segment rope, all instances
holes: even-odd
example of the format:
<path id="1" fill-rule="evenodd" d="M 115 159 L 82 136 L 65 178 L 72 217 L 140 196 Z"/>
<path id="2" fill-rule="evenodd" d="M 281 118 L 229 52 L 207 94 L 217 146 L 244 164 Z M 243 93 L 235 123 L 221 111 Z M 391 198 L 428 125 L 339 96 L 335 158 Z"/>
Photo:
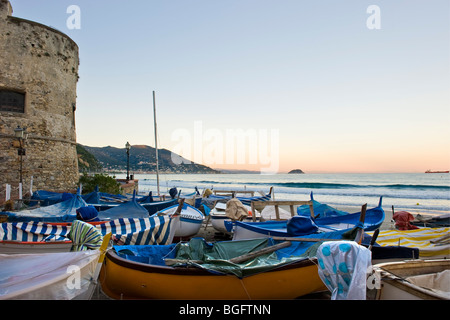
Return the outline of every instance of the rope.
<path id="1" fill-rule="evenodd" d="M 239 278 L 239 280 L 249 300 L 252 300 L 243 282 L 241 278 Z"/>

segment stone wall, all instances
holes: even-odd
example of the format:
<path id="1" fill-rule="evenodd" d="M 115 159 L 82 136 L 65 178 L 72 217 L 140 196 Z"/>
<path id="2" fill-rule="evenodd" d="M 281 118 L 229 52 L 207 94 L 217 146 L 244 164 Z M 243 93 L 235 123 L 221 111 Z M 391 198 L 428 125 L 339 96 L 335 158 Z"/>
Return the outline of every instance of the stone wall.
<path id="1" fill-rule="evenodd" d="M 38 23 L 11 16 L 12 10 L 8 0 L 0 0 L 0 91 L 25 94 L 24 112 L 9 112 L 0 106 L 0 204 L 5 197 L 5 183 L 12 186 L 12 197 L 17 196 L 20 172 L 20 158 L 18 154 L 18 141 L 13 134 L 16 127 L 27 127 L 28 137 L 25 141 L 26 152 L 22 159 L 22 172 L 24 188 L 29 190 L 31 176 L 33 176 L 33 190 L 41 189 L 57 191 L 65 191 L 75 189 L 79 178 L 76 149 L 76 139 L 75 116 L 79 60 L 77 44 L 66 35 L 59 31 Z"/>

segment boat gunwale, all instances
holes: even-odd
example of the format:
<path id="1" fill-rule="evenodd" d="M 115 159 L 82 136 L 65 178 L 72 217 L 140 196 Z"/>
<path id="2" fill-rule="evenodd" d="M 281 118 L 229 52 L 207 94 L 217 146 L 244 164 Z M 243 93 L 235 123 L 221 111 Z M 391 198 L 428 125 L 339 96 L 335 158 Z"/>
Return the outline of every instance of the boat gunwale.
<path id="1" fill-rule="evenodd" d="M 48 245 L 67 244 L 71 244 L 72 242 L 71 240 L 51 241 L 22 241 L 16 240 L 18 241 L 12 240 L 0 240 L 0 246 L 5 244 L 26 245 Z"/>
<path id="2" fill-rule="evenodd" d="M 416 260 L 408 260 L 393 262 L 381 263 L 373 266 L 373 269 L 380 272 L 382 281 L 408 293 L 423 299 L 427 299 L 447 300 L 448 298 L 434 291 L 409 282 L 407 278 L 411 276 L 419 275 L 421 273 L 405 274 L 399 275 L 395 273 L 398 270 L 409 270 L 416 269 L 421 267 L 426 268 L 438 268 L 441 266 L 450 266 L 450 260 L 444 259 L 437 259 L 427 260 L 420 259 Z M 433 270 L 429 270 L 431 271 L 427 273 L 433 273 Z"/>
<path id="3" fill-rule="evenodd" d="M 231 274 L 225 274 L 212 273 L 205 269 L 199 268 L 194 266 L 180 267 L 165 266 L 143 263 L 130 260 L 121 257 L 113 249 L 107 250 L 105 263 L 108 263 L 108 259 L 119 266 L 147 273 L 152 273 L 171 274 L 181 276 L 188 276 L 192 275 L 201 276 L 230 276 Z M 300 259 L 274 268 L 265 272 L 273 272 L 306 267 L 319 264 L 316 257 L 311 257 L 309 258 L 300 258 Z M 254 276 L 252 275 L 248 277 Z"/>

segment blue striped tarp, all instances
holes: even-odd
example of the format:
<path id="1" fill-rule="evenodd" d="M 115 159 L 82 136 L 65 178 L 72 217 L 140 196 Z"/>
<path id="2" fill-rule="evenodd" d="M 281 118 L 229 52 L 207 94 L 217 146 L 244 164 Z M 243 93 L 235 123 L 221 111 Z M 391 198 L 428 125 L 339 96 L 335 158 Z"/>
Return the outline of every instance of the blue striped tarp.
<path id="1" fill-rule="evenodd" d="M 151 244 L 169 244 L 172 240 L 170 237 L 170 233 L 173 219 L 169 216 L 154 216 L 156 217 L 143 218 L 139 219 L 135 218 L 123 218 L 110 221 L 95 226 L 103 236 L 110 232 L 119 244 L 140 244 L 144 245 Z M 0 241 L 13 241 L 34 242 L 57 241 L 69 241 L 68 236 L 72 225 L 55 224 L 51 224 L 40 222 L 15 222 L 13 223 L 2 223 L 0 226 Z"/>

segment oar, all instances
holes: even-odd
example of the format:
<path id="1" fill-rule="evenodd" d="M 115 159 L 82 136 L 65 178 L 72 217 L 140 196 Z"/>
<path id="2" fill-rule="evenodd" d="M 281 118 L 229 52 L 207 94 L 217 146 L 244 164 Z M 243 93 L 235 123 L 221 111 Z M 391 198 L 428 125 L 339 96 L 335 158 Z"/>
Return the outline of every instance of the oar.
<path id="1" fill-rule="evenodd" d="M 291 245 L 291 241 L 286 241 L 281 243 L 268 247 L 263 248 L 254 252 L 249 253 L 245 254 L 239 256 L 228 260 L 229 262 L 233 263 L 238 264 L 265 254 L 274 252 L 275 251 L 287 247 Z M 199 260 L 177 259 L 165 259 L 165 263 L 169 266 L 173 265 L 177 263 L 191 263 L 202 264 L 206 262 Z"/>
<path id="2" fill-rule="evenodd" d="M 354 240 L 356 242 L 361 245 L 364 234 L 364 225 L 367 203 L 363 205 L 362 208 L 360 216 L 359 221 L 356 227 L 357 229 L 357 233 Z"/>
<path id="3" fill-rule="evenodd" d="M 179 204 L 174 214 L 173 215 L 173 216 L 177 216 L 180 215 L 184 204 L 185 199 L 184 198 L 180 198 L 182 199 L 179 199 Z"/>
<path id="4" fill-rule="evenodd" d="M 345 241 L 348 239 L 341 239 L 321 238 L 314 238 L 294 237 L 278 237 L 274 236 L 276 237 L 270 237 L 274 240 L 279 241 L 289 241 L 308 242 L 316 242 L 335 241 Z"/>
<path id="5" fill-rule="evenodd" d="M 179 202 L 179 204 L 176 210 L 172 215 L 174 217 L 180 215 L 184 204 L 185 199 L 183 198 L 182 198 L 178 200 Z M 158 211 L 157 214 L 158 216 L 162 216 L 167 214 L 166 213 Z"/>
<path id="6" fill-rule="evenodd" d="M 375 243 L 380 231 L 379 229 L 376 229 L 373 235 L 370 243 L 368 249 L 371 250 L 374 244 Z"/>
<path id="7" fill-rule="evenodd" d="M 255 252 L 248 253 L 231 259 L 229 261 L 233 263 L 241 263 L 251 259 L 255 258 L 264 254 L 271 253 L 277 250 L 287 247 L 291 245 L 291 241 L 286 241 L 281 243 L 255 251 Z"/>

